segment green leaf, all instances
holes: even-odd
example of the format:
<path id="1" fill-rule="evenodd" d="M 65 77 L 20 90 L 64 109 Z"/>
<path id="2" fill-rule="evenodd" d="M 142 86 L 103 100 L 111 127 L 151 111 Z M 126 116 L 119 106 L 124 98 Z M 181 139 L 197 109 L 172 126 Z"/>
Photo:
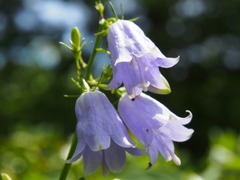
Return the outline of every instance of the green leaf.
<path id="1" fill-rule="evenodd" d="M 63 45 L 63 46 L 71 51 L 73 51 L 73 49 L 67 45 L 62 42 L 59 42 L 59 44 Z"/>

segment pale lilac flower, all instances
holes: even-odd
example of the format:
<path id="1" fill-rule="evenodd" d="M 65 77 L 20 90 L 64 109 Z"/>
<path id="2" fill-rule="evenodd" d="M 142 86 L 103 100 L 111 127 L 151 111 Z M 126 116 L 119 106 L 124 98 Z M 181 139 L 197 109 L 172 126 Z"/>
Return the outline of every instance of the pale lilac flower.
<path id="1" fill-rule="evenodd" d="M 168 68 L 173 66 L 179 61 L 179 57 L 175 58 L 168 58 L 164 56 L 161 52 L 150 39 L 145 36 L 144 33 L 137 25 L 130 21 L 126 20 L 118 20 L 110 26 L 107 37 L 108 41 L 109 48 L 111 55 L 111 61 L 113 68 L 113 78 L 106 89 L 115 89 L 123 83 L 125 86 L 128 94 L 131 99 L 139 95 L 142 91 L 146 91 L 148 90 L 155 93 L 164 94 L 170 93 L 170 88 L 168 83 L 164 77 L 161 74 L 158 67 Z"/>
<path id="2" fill-rule="evenodd" d="M 78 120 L 77 128 L 77 132 L 78 142 L 77 147 L 73 156 L 70 160 L 67 160 L 67 163 L 71 163 L 83 156 L 84 164 L 84 170 L 85 174 L 91 174 L 96 171 L 102 162 L 103 168 L 103 174 L 106 175 L 107 173 L 107 165 L 112 172 L 118 172 L 122 170 L 125 164 L 126 158 L 125 151 L 137 156 L 138 155 L 143 155 L 144 153 L 138 149 L 133 146 L 129 136 L 125 127 L 122 121 L 117 113 L 115 109 L 104 94 L 99 91 L 95 91 L 91 92 L 85 92 L 77 99 L 75 108 L 76 116 Z"/>
<path id="3" fill-rule="evenodd" d="M 118 109 L 121 116 L 124 122 L 129 129 L 135 136 L 149 151 L 150 160 L 149 167 L 153 165 L 156 161 L 158 157 L 158 152 L 160 152 L 163 157 L 166 161 L 173 160 L 177 165 L 181 165 L 180 159 L 175 155 L 174 150 L 174 146 L 173 141 L 182 142 L 188 140 L 191 136 L 194 131 L 183 126 L 184 125 L 189 123 L 192 118 L 192 114 L 188 111 L 190 113 L 188 117 L 182 118 L 179 117 L 174 114 L 162 104 L 149 96 L 143 93 L 141 93 L 135 101 L 131 101 L 126 94 L 121 98 L 118 105 Z"/>

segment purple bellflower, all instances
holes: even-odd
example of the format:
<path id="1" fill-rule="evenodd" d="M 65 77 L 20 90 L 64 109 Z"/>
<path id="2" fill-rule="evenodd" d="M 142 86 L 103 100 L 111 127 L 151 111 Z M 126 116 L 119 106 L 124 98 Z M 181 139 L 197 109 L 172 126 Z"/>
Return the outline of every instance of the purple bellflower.
<path id="1" fill-rule="evenodd" d="M 181 163 L 180 159 L 175 155 L 174 150 L 174 146 L 173 141 L 182 142 L 188 140 L 191 136 L 194 131 L 183 126 L 184 125 L 189 123 L 192 118 L 192 114 L 188 111 L 190 113 L 188 117 L 182 118 L 179 117 L 174 114 L 162 104 L 149 96 L 143 93 L 141 93 L 135 101 L 131 101 L 126 94 L 121 98 L 118 105 L 118 109 L 121 116 L 124 122 L 129 129 L 138 140 L 145 146 L 148 151 L 150 157 L 150 161 L 149 166 L 150 167 L 155 163 L 158 157 L 158 152 L 160 152 L 163 157 L 166 161 L 173 160 L 175 164 L 180 165 Z"/>
<path id="2" fill-rule="evenodd" d="M 121 172 L 125 165 L 126 157 L 125 151 L 126 151 L 133 155 L 138 156 L 145 154 L 143 151 L 133 146 L 129 136 L 125 127 L 122 121 L 117 113 L 115 109 L 104 94 L 99 91 L 93 91 L 91 92 L 85 92 L 77 99 L 75 107 L 76 116 L 78 120 L 77 129 L 78 144 L 74 154 L 71 159 L 66 161 L 66 163 L 71 163 L 83 156 L 84 166 L 84 171 L 86 175 L 91 174 L 95 172 L 102 163 L 102 167 L 103 173 L 106 176 L 108 172 L 107 167 L 113 172 Z"/>
<path id="3" fill-rule="evenodd" d="M 179 57 L 175 58 L 169 58 L 165 57 L 152 41 L 144 35 L 144 33 L 137 25 L 130 21 L 126 20 L 118 20 L 110 26 L 107 37 L 110 51 L 111 55 L 111 63 L 113 67 L 113 78 L 106 89 L 115 89 L 119 87 L 122 83 L 125 85 L 127 92 L 130 98 L 133 99 L 139 95 L 142 91 L 146 91 L 148 90 L 154 93 L 163 94 L 167 94 L 171 92 L 169 85 L 167 81 L 161 74 L 158 67 L 169 68 L 175 65 L 179 61 Z"/>

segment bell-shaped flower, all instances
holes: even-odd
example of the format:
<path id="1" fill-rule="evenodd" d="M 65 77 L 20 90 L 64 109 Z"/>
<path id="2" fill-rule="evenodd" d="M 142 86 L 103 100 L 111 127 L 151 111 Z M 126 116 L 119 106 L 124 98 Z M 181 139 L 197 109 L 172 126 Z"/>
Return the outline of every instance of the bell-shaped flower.
<path id="1" fill-rule="evenodd" d="M 119 113 L 123 120 L 126 125 L 129 129 L 134 135 L 148 150 L 150 158 L 149 168 L 157 161 L 159 151 L 163 157 L 166 161 L 173 160 L 177 165 L 181 165 L 180 159 L 175 155 L 174 150 L 174 146 L 173 141 L 182 142 L 188 140 L 191 136 L 194 131 L 183 126 L 184 125 L 189 123 L 192 118 L 192 114 L 188 111 L 190 113 L 188 117 L 182 118 L 178 117 L 162 104 L 151 97 L 143 93 L 141 93 L 135 101 L 131 101 L 126 94 L 120 99 L 118 106 Z"/>
<path id="2" fill-rule="evenodd" d="M 113 67 L 113 78 L 106 89 L 115 89 L 123 83 L 126 88 L 128 94 L 131 99 L 139 95 L 142 91 L 146 91 L 148 90 L 154 93 L 162 94 L 166 94 L 170 93 L 170 89 L 169 85 L 167 81 L 161 74 L 158 67 L 169 68 L 176 64 L 179 60 L 179 57 L 175 58 L 169 58 L 165 57 L 152 41 L 144 35 L 144 33 L 137 25 L 130 21 L 126 20 L 118 20 L 110 26 L 107 37 L 108 41 L 109 48 L 111 55 L 111 63 Z"/>
<path id="3" fill-rule="evenodd" d="M 104 94 L 99 91 L 94 91 L 92 92 L 86 92 L 81 95 L 76 101 L 75 110 L 76 116 L 78 120 L 77 129 L 77 133 L 78 143 L 74 154 L 71 159 L 66 161 L 67 163 L 71 163 L 83 156 L 84 164 L 84 170 L 85 174 L 91 174 L 96 171 L 101 164 L 103 164 L 103 174 L 106 175 L 107 173 L 107 166 L 113 172 L 118 172 L 122 170 L 125 164 L 126 158 L 125 151 L 127 151 L 133 155 L 139 156 L 145 153 L 138 149 L 133 146 L 129 136 L 125 127 L 122 121 L 117 113 L 115 109 Z"/>

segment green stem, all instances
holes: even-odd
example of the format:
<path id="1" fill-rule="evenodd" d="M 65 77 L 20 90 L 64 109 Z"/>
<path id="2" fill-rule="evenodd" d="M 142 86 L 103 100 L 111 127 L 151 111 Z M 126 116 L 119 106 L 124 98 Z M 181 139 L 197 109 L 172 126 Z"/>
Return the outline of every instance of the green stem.
<path id="1" fill-rule="evenodd" d="M 70 159 L 74 153 L 77 145 L 78 140 L 77 142 L 77 133 L 75 132 L 73 137 L 71 146 L 68 154 L 67 159 Z M 69 164 L 65 163 L 59 178 L 59 180 L 65 180 L 69 171 L 69 170 L 71 166 L 71 164 Z"/>
<path id="2" fill-rule="evenodd" d="M 90 56 L 86 70 L 85 77 L 84 77 L 86 81 L 90 79 L 90 77 L 92 70 L 95 57 L 97 52 L 97 48 L 98 48 L 101 42 L 101 40 L 103 36 L 103 34 L 98 34 L 100 35 L 97 35 L 93 50 L 92 51 L 91 56 Z M 104 27 L 103 25 L 100 25 L 98 32 L 102 32 L 102 31 Z"/>

